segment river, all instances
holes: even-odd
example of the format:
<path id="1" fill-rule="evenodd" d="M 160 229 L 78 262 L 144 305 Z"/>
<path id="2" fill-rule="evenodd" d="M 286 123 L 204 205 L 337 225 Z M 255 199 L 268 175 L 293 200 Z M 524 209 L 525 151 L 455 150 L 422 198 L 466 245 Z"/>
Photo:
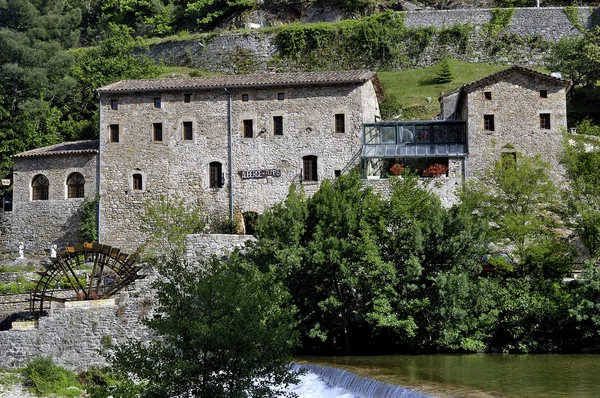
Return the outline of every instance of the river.
<path id="1" fill-rule="evenodd" d="M 556 354 L 539 355 L 466 354 L 460 355 L 379 356 L 365 357 L 311 357 L 297 358 L 298 362 L 314 363 L 332 366 L 386 382 L 406 387 L 435 397 L 458 397 L 473 398 L 496 397 L 516 398 L 547 397 L 575 397 L 579 398 L 600 397 L 600 355 L 560 355 Z"/>

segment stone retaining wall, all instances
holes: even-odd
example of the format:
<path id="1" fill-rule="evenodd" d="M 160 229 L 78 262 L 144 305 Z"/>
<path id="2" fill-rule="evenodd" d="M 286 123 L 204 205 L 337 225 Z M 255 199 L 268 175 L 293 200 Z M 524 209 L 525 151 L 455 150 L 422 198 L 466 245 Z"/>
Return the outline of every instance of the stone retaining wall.
<path id="1" fill-rule="evenodd" d="M 185 41 L 172 41 L 151 45 L 148 51 L 150 57 L 164 62 L 168 65 L 187 66 L 210 71 L 226 73 L 243 73 L 268 70 L 278 50 L 273 42 L 274 32 L 251 31 L 242 33 L 214 34 Z M 489 51 L 483 48 L 481 29 L 492 21 L 493 16 L 491 9 L 458 9 L 454 10 L 433 10 L 409 12 L 405 14 L 405 26 L 410 27 L 433 27 L 441 29 L 455 25 L 473 25 L 470 50 L 465 54 L 452 47 L 445 48 L 453 58 L 474 62 L 513 63 L 532 66 L 541 64 L 546 51 L 526 43 L 511 43 L 510 49 Z M 522 37 L 541 37 L 543 41 L 554 42 L 565 36 L 581 34 L 577 26 L 573 25 L 562 7 L 545 7 L 543 8 L 517 8 L 505 32 L 517 34 Z M 432 40 L 428 47 L 409 62 L 410 67 L 425 67 L 438 61 L 440 45 L 437 40 Z M 586 7 L 576 7 L 581 26 L 587 28 L 597 25 L 600 20 L 600 12 L 598 8 Z M 294 64 L 278 65 L 279 69 L 295 69 Z"/>
<path id="2" fill-rule="evenodd" d="M 250 235 L 216 234 L 195 234 L 187 236 L 187 248 L 186 253 L 188 261 L 192 264 L 198 264 L 201 260 L 210 258 L 213 255 L 219 257 L 236 249 L 244 248 L 246 241 L 255 239 Z"/>
<path id="3" fill-rule="evenodd" d="M 123 344 L 129 338 L 147 340 L 151 338 L 151 331 L 140 323 L 140 318 L 151 317 L 155 300 L 154 293 L 150 286 L 156 275 L 152 274 L 145 279 L 137 281 L 133 287 L 112 299 L 104 301 L 73 302 L 61 308 L 53 307 L 50 311 L 49 316 L 41 317 L 36 325 L 27 323 L 13 324 L 13 329 L 6 331 L 0 331 L 0 368 L 12 368 L 22 366 L 32 359 L 43 355 L 52 357 L 54 362 L 72 370 L 81 371 L 92 365 L 105 365 L 106 361 L 101 352 L 109 349 L 113 345 Z"/>

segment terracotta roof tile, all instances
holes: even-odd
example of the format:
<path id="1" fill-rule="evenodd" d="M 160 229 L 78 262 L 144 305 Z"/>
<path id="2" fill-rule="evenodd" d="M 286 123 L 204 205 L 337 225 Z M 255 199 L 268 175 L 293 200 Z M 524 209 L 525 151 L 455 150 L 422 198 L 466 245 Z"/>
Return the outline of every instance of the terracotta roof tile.
<path id="1" fill-rule="evenodd" d="M 36 157 L 47 156 L 68 155 L 73 154 L 94 153 L 98 152 L 99 140 L 87 140 L 85 141 L 81 141 L 65 142 L 49 146 L 38 148 L 28 151 L 16 154 L 11 157 L 15 158 L 19 158 Z"/>
<path id="2" fill-rule="evenodd" d="M 361 84 L 373 78 L 376 74 L 370 71 L 362 70 L 354 71 L 330 72 L 275 73 L 266 73 L 242 75 L 229 75 L 206 77 L 172 78 L 168 78 L 145 80 L 123 80 L 98 89 L 99 93 L 139 92 L 144 91 L 174 91 L 196 89 L 268 87 L 322 85 Z"/>

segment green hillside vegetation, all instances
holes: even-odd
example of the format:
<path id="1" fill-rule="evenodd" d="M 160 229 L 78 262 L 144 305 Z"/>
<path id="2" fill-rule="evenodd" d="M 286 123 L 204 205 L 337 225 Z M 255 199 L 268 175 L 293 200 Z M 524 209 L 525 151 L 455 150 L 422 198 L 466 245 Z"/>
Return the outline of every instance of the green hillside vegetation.
<path id="1" fill-rule="evenodd" d="M 442 92 L 447 93 L 454 91 L 463 85 L 506 68 L 505 66 L 477 63 L 468 63 L 455 60 L 449 60 L 454 78 L 451 82 L 443 84 L 436 83 L 440 66 L 432 66 L 427 68 L 390 72 L 379 72 L 378 75 L 384 89 L 386 104 L 382 104 L 382 108 L 387 114 L 382 115 L 385 119 L 389 119 L 396 115 L 405 120 L 427 120 L 436 116 L 439 112 L 439 105 L 438 98 Z M 427 102 L 427 98 L 431 98 L 431 102 Z"/>

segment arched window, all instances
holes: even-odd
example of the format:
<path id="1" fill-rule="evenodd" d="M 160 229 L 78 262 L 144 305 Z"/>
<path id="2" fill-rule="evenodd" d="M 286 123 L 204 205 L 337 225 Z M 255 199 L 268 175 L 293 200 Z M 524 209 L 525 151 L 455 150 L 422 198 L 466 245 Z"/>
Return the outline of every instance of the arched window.
<path id="1" fill-rule="evenodd" d="M 67 180 L 67 198 L 83 198 L 85 195 L 84 187 L 85 185 L 85 180 L 82 174 L 77 172 L 73 172 L 75 173 L 70 174 Z"/>
<path id="2" fill-rule="evenodd" d="M 211 162 L 209 165 L 209 188 L 219 188 L 223 187 L 222 168 L 222 164 L 219 162 Z"/>
<path id="3" fill-rule="evenodd" d="M 49 181 L 47 177 L 41 174 L 34 176 L 32 183 L 32 200 L 48 200 L 49 196 Z"/>
<path id="4" fill-rule="evenodd" d="M 303 157 L 303 181 L 318 181 L 317 166 L 317 156 L 310 155 Z"/>
<path id="5" fill-rule="evenodd" d="M 141 173 L 136 173 L 132 175 L 132 189 L 135 191 L 142 191 L 143 189 L 143 177 Z"/>

